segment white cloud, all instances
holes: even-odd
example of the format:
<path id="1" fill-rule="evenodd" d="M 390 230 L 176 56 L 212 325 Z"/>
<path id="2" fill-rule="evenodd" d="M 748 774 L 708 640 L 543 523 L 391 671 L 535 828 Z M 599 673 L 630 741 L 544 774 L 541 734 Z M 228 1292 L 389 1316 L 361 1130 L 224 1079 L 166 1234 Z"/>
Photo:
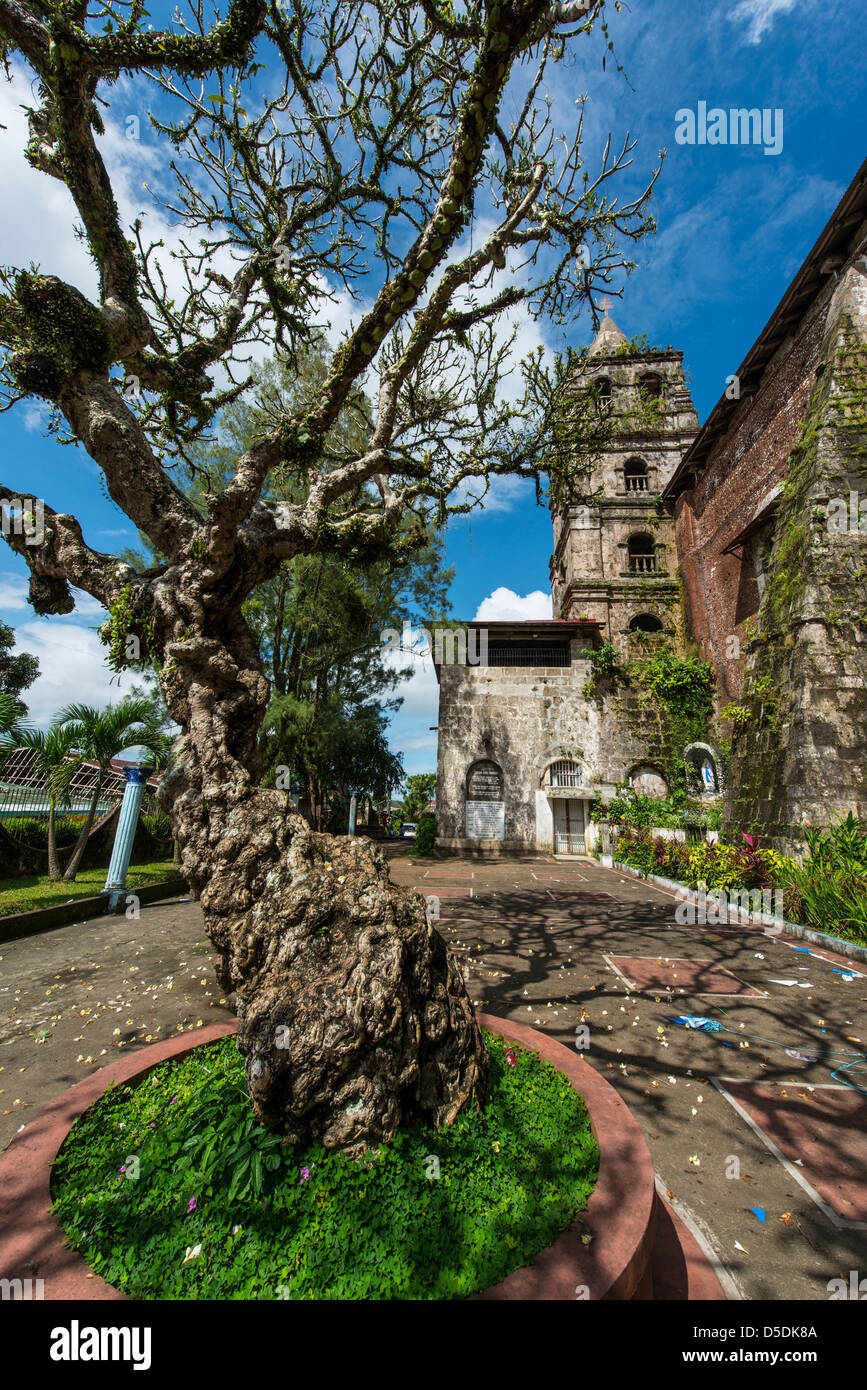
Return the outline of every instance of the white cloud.
<path id="1" fill-rule="evenodd" d="M 13 573 L 0 574 L 0 615 L 4 610 L 33 612 L 29 602 L 29 583 L 26 576 Z M 55 625 L 78 624 L 82 618 L 93 618 L 99 621 L 104 621 L 107 615 L 101 603 L 83 590 L 70 586 L 75 605 L 73 613 L 54 615 L 50 621 Z"/>
<path id="2" fill-rule="evenodd" d="M 76 617 L 96 618 L 101 624 L 108 617 L 107 612 L 101 603 L 91 595 L 71 585 L 71 590 L 75 603 L 74 613 Z"/>
<path id="3" fill-rule="evenodd" d="M 43 432 L 47 429 L 50 417 L 47 405 L 43 402 L 30 399 L 21 403 L 21 415 L 23 427 L 29 432 Z"/>
<path id="4" fill-rule="evenodd" d="M 414 629 L 409 640 L 415 650 L 387 653 L 386 664 L 396 669 L 411 670 L 411 676 L 394 692 L 404 700 L 401 708 L 392 718 L 389 725 L 389 743 L 392 749 L 403 754 L 407 775 L 435 770 L 436 765 L 437 735 L 434 729 L 438 721 L 439 685 L 426 642 L 421 643 L 418 629 Z"/>
<path id="5" fill-rule="evenodd" d="M 515 511 L 522 505 L 532 505 L 536 499 L 533 481 L 514 475 L 495 475 L 489 479 L 489 487 L 478 507 L 478 512 L 493 513 L 503 513 Z M 484 490 L 484 481 L 480 478 L 467 478 L 451 493 L 450 502 L 456 504 L 475 500 L 481 496 Z M 463 514 L 462 519 L 474 519 L 475 513 Z"/>
<path id="6" fill-rule="evenodd" d="M 4 574 L 0 576 L 0 613 L 4 610 L 25 610 L 29 607 L 28 600 L 28 581 L 16 575 Z"/>
<path id="7" fill-rule="evenodd" d="M 735 24 L 746 24 L 746 41 L 752 44 L 758 44 L 764 35 L 772 26 L 777 15 L 789 13 L 801 0 L 739 0 L 738 4 L 728 14 L 729 21 Z"/>
<path id="8" fill-rule="evenodd" d="M 54 619 L 37 619 L 16 627 L 15 652 L 28 651 L 39 659 L 40 673 L 35 682 L 22 694 L 28 708 L 28 720 L 39 728 L 47 726 L 59 709 L 72 701 L 102 707 L 110 702 L 116 705 L 129 689 L 135 678 L 127 674 L 117 677 L 105 663 L 105 649 L 93 628 Z"/>
<path id="9" fill-rule="evenodd" d="M 0 133 L 0 187 L 14 191 L 14 215 L 4 219 L 4 262 L 25 267 L 33 261 L 70 282 L 86 293 L 92 293 L 96 285 L 96 274 L 85 247 L 72 233 L 77 214 L 69 192 L 60 182 L 32 168 L 22 154 L 29 135 L 23 104 L 37 107 L 39 98 L 22 71 L 15 67 L 12 82 L 0 84 L 0 122 L 7 128 Z"/>
<path id="10" fill-rule="evenodd" d="M 537 619 L 541 620 L 553 618 L 553 602 L 550 594 L 539 590 L 533 591 L 524 597 L 505 587 L 501 586 L 481 602 L 475 616 L 475 621 L 521 621 Z"/>

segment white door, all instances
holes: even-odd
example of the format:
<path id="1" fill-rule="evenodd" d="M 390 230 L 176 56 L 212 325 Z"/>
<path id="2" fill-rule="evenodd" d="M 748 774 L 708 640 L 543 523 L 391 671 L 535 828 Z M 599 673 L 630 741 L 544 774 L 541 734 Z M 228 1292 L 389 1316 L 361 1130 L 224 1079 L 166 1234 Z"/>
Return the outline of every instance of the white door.
<path id="1" fill-rule="evenodd" d="M 581 854 L 585 852 L 584 829 L 584 801 L 579 799 L 563 798 L 554 801 L 554 828 L 555 854 Z"/>

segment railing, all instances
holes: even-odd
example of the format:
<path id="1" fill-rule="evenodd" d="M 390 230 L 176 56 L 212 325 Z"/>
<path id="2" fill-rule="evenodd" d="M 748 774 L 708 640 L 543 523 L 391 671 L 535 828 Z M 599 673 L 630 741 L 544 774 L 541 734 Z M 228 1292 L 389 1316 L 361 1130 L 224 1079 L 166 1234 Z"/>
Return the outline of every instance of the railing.
<path id="1" fill-rule="evenodd" d="M 629 557 L 629 569 L 630 573 L 648 573 L 655 572 L 656 568 L 656 557 L 653 555 L 634 555 Z"/>

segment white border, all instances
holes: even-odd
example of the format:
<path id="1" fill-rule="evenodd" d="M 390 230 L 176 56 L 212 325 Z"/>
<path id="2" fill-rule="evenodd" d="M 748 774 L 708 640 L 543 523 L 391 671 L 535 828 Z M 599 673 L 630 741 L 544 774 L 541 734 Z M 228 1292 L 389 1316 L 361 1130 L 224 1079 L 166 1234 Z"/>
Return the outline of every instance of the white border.
<path id="1" fill-rule="evenodd" d="M 683 989 L 679 992 L 684 997 L 739 999 L 747 1001 L 771 997 L 770 992 L 762 990 L 757 986 L 736 976 L 733 971 L 724 966 L 718 965 L 712 960 L 696 960 L 684 957 L 663 957 L 663 961 L 670 961 L 694 964 L 708 964 L 729 974 L 748 989 L 756 992 L 752 994 L 736 993 L 731 994 L 715 991 L 703 991 Z M 646 994 L 651 993 L 670 994 L 675 998 L 680 987 L 656 986 L 641 986 L 631 983 L 615 964 L 611 957 L 603 954 L 603 958 L 623 982 L 631 994 Z M 659 955 L 647 956 L 632 955 L 625 958 L 632 960 L 649 960 L 659 963 Z"/>
<path id="2" fill-rule="evenodd" d="M 770 1084 L 761 1080 L 710 1077 L 710 1080 L 776 1159 L 781 1163 L 788 1173 L 802 1188 L 832 1224 L 839 1230 L 867 1230 L 867 1221 L 857 1221 L 842 1217 L 827 1203 L 811 1185 L 797 1165 L 786 1158 L 770 1137 L 726 1088 L 723 1081 L 741 1080 L 743 1084 L 757 1085 Z M 813 1089 L 852 1089 L 845 1086 L 828 1083 L 824 1084 L 813 1084 Z M 790 1082 L 777 1085 L 807 1085 L 802 1082 Z"/>

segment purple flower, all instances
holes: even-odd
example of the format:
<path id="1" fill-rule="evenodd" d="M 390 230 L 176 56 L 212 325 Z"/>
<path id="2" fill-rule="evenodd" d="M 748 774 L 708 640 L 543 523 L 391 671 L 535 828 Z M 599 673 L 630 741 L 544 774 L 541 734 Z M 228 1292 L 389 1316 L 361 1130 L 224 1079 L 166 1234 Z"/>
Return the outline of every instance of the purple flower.
<path id="1" fill-rule="evenodd" d="M 188 1208 L 188 1212 L 191 1212 L 195 1210 L 197 1205 L 196 1198 L 194 1195 L 189 1202 Z"/>
<path id="2" fill-rule="evenodd" d="M 300 1169 L 300 1182 L 303 1183 L 310 1179 L 310 1173 L 309 1169 L 305 1166 Z"/>
<path id="3" fill-rule="evenodd" d="M 155 1122 L 151 1122 L 150 1126 L 152 1129 L 156 1127 Z"/>
<path id="4" fill-rule="evenodd" d="M 126 1165 L 121 1165 L 121 1166 L 119 1170 L 120 1173 L 125 1173 L 126 1169 Z"/>
<path id="5" fill-rule="evenodd" d="M 177 1100 L 178 1098 L 176 1094 L 175 1097 L 174 1095 L 169 1103 L 174 1104 Z"/>

